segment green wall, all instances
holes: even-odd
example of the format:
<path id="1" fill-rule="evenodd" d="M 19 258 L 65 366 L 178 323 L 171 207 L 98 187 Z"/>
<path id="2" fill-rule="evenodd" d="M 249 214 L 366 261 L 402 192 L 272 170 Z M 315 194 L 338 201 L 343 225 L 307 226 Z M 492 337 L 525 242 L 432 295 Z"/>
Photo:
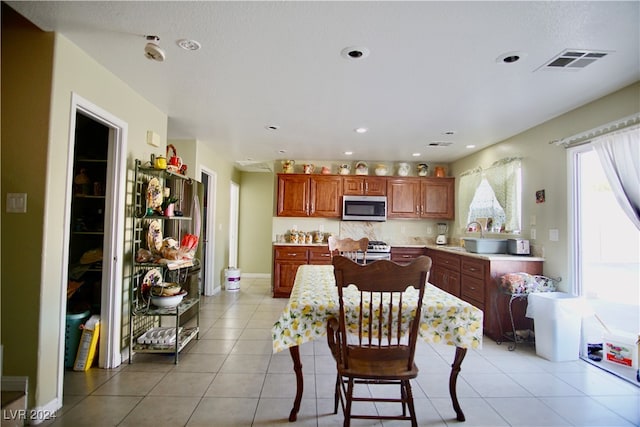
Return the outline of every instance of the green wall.
<path id="1" fill-rule="evenodd" d="M 244 273 L 271 274 L 272 266 L 272 224 L 274 193 L 274 174 L 259 172 L 242 172 L 240 184 L 239 234 L 238 238 L 239 242 L 238 267 Z"/>
<path id="2" fill-rule="evenodd" d="M 41 298 L 42 286 L 50 278 L 44 277 L 41 268 L 43 263 L 46 195 L 46 177 L 48 170 L 47 156 L 50 136 L 48 122 L 51 101 L 54 35 L 40 31 L 2 3 L 1 112 L 2 139 L 1 158 L 2 207 L 1 211 L 2 247 L 2 313 L 3 375 L 28 376 L 30 404 L 33 404 L 37 384 L 41 315 L 45 301 Z M 7 213 L 4 205 L 7 193 L 27 193 L 27 213 Z M 53 352 L 57 361 L 57 346 Z"/>
<path id="3" fill-rule="evenodd" d="M 452 173 L 455 177 L 467 170 L 480 166 L 487 167 L 497 160 L 507 157 L 522 156 L 523 178 L 522 211 L 522 237 L 528 239 L 532 228 L 536 229 L 536 239 L 530 242 L 545 256 L 544 273 L 550 276 L 564 278 L 560 284 L 562 290 L 571 291 L 574 282 L 570 275 L 569 252 L 571 244 L 568 240 L 569 236 L 569 204 L 568 181 L 570 172 L 567 168 L 567 151 L 562 147 L 548 142 L 586 131 L 640 111 L 640 81 L 636 83 L 550 120 L 524 132 L 457 161 L 452 164 Z M 465 227 L 464 218 L 456 218 L 452 232 L 457 236 L 461 236 Z M 535 203 L 535 191 L 545 189 L 546 202 L 541 204 Z M 559 229 L 560 241 L 549 241 L 549 229 Z M 532 216 L 535 216 L 535 226 L 531 225 Z"/>

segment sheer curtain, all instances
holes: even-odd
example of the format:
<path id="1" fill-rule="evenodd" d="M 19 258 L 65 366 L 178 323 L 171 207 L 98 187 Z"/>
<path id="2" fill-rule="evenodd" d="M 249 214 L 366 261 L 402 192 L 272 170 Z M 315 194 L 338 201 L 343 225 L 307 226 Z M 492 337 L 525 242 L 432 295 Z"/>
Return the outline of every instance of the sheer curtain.
<path id="1" fill-rule="evenodd" d="M 487 169 L 478 168 L 464 172 L 460 177 L 459 192 L 457 196 L 457 201 L 459 218 L 467 218 L 470 212 L 471 204 L 483 178 L 487 180 L 493 191 L 498 202 L 504 211 L 506 217 L 505 228 L 507 232 L 520 232 L 520 184 L 521 158 L 517 157 L 498 159 Z"/>
<path id="2" fill-rule="evenodd" d="M 636 125 L 620 131 L 607 134 L 592 141 L 593 147 L 597 153 L 610 185 L 620 206 L 636 227 L 640 230 L 640 125 Z"/>

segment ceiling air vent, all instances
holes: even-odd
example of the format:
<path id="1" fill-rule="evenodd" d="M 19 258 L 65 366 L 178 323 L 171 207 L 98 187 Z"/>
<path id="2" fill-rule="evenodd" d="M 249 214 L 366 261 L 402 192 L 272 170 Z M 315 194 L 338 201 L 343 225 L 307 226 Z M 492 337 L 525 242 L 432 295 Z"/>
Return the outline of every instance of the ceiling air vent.
<path id="1" fill-rule="evenodd" d="M 563 51 L 541 67 L 539 69 L 552 70 L 560 70 L 577 71 L 605 57 L 611 53 L 610 51 L 598 51 L 575 49 L 568 49 Z"/>
<path id="2" fill-rule="evenodd" d="M 427 145 L 430 147 L 444 147 L 449 146 L 453 144 L 452 142 L 438 141 L 433 141 L 435 142 L 431 142 Z"/>

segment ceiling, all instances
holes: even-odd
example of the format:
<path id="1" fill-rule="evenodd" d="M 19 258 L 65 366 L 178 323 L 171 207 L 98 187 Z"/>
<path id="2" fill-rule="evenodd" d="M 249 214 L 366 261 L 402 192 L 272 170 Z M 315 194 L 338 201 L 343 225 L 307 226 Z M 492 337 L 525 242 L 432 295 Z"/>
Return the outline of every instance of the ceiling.
<path id="1" fill-rule="evenodd" d="M 168 135 L 169 139 L 197 139 L 233 161 L 256 166 L 279 159 L 449 162 L 507 138 L 600 97 L 640 80 L 640 2 L 587 1 L 441 2 L 432 1 L 328 2 L 287 1 L 71 2 L 8 1 L 11 6 L 45 31 L 58 31 L 169 116 Z M 607 53 L 583 68 L 552 68 L 543 66 L 565 50 Z M 145 35 L 157 35 L 166 60 L 157 62 L 144 57 Z M 183 51 L 175 41 L 186 38 L 200 42 L 201 50 Z M 369 54 L 355 60 L 341 54 L 342 49 L 354 46 Z M 516 51 L 521 60 L 506 64 L 500 58 Z M 353 129 L 364 126 L 369 131 L 360 135 Z"/>

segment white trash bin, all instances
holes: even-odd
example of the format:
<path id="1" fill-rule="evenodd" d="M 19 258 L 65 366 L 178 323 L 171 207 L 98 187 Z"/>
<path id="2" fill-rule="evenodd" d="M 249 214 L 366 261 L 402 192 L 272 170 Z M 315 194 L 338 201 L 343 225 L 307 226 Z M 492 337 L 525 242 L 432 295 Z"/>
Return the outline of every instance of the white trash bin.
<path id="1" fill-rule="evenodd" d="M 534 319 L 535 339 L 536 354 L 550 361 L 570 361 L 579 359 L 583 303 L 583 299 L 563 292 L 540 292 L 529 294 L 526 316 Z"/>
<path id="2" fill-rule="evenodd" d="M 239 269 L 232 267 L 230 267 L 224 270 L 225 276 L 225 289 L 229 291 L 236 291 L 240 289 L 240 278 L 241 274 Z"/>

